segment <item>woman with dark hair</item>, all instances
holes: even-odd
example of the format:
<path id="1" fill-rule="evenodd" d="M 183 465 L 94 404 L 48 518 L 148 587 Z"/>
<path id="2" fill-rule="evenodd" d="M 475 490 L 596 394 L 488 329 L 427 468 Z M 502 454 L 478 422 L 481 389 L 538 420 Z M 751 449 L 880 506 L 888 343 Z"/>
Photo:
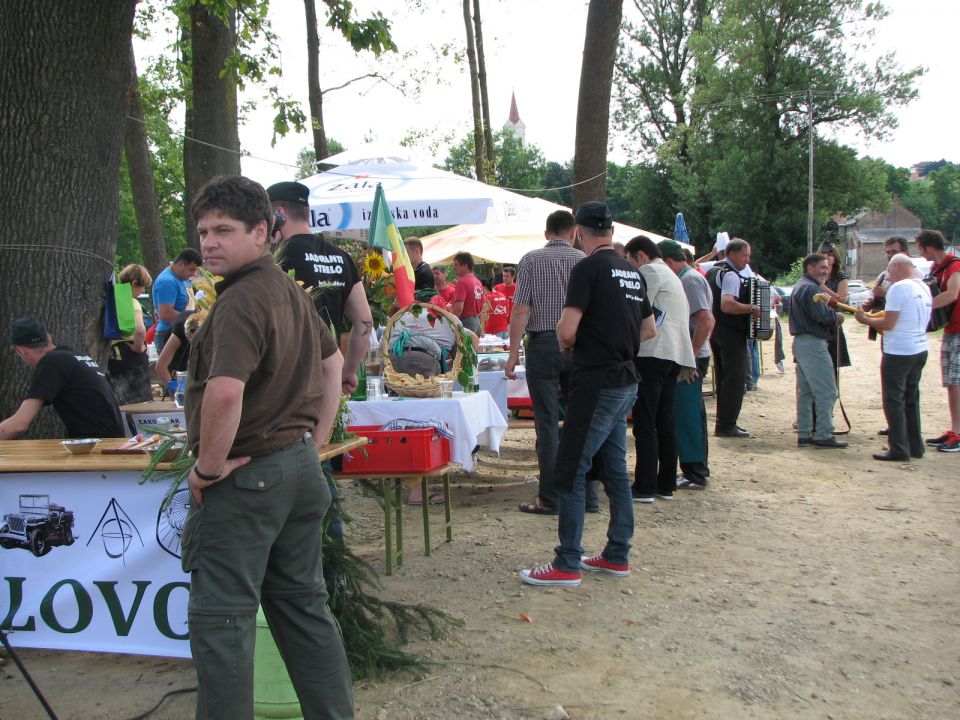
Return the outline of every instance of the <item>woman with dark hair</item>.
<path id="1" fill-rule="evenodd" d="M 848 288 L 848 278 L 842 268 L 842 261 L 835 245 L 822 245 L 819 252 L 827 258 L 830 269 L 829 275 L 821 287 L 821 291 L 841 303 L 846 303 L 849 297 Z M 835 372 L 841 367 L 851 366 L 845 335 L 842 326 L 838 325 L 836 334 L 832 336 L 828 342 L 828 348 L 833 364 Z"/>

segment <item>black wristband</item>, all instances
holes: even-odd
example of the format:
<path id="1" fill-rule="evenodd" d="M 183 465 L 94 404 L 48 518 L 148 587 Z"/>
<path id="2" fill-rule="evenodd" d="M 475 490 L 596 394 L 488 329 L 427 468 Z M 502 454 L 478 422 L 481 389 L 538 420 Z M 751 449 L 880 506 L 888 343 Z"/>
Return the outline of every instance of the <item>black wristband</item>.
<path id="1" fill-rule="evenodd" d="M 211 475 L 208 475 L 201 472 L 195 464 L 193 469 L 194 473 L 202 480 L 209 482 L 215 481 L 219 479 L 222 473 L 222 469 L 215 474 Z"/>

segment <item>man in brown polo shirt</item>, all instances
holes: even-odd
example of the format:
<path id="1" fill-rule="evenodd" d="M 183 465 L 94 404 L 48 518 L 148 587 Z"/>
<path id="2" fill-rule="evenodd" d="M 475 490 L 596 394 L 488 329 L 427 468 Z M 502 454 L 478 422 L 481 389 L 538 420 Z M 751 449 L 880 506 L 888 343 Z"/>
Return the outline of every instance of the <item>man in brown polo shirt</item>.
<path id="1" fill-rule="evenodd" d="M 192 204 L 207 269 L 225 278 L 217 285 L 218 299 L 192 341 L 186 409 L 189 442 L 197 459 L 188 479 L 193 499 L 183 537 L 182 566 L 192 576 L 188 615 L 191 649 L 199 680 L 197 718 L 250 718 L 253 711 L 253 656 L 257 605 L 262 606 L 293 681 L 305 718 L 353 718 L 351 678 L 339 631 L 328 609 L 321 563 L 322 520 L 332 499 L 319 465 L 317 450 L 329 437 L 340 398 L 342 357 L 305 292 L 276 265 L 267 247 L 272 208 L 263 187 L 241 176 L 210 180 Z"/>

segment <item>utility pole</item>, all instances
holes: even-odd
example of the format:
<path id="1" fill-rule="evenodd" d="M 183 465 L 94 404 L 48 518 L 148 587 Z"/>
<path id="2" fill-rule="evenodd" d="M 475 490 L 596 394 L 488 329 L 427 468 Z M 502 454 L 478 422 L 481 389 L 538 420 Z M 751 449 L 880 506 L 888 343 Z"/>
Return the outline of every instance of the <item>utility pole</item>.
<path id="1" fill-rule="evenodd" d="M 808 137 L 808 210 L 807 233 L 807 254 L 813 253 L 814 221 L 814 138 L 813 105 L 812 91 L 808 90 L 806 93 L 807 107 Z"/>

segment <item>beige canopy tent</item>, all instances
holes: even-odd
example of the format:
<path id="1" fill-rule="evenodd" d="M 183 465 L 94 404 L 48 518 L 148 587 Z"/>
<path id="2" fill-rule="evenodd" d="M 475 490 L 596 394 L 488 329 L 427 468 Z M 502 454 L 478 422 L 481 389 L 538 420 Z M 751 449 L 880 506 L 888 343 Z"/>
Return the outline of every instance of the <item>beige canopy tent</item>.
<path id="1" fill-rule="evenodd" d="M 446 264 L 457 252 L 468 251 L 478 263 L 483 261 L 504 264 L 517 264 L 524 254 L 545 244 L 544 229 L 547 214 L 563 207 L 542 201 L 546 207 L 541 220 L 537 222 L 525 221 L 515 221 L 458 225 L 422 238 L 424 260 L 431 264 Z M 625 244 L 636 235 L 645 234 L 655 242 L 668 239 L 664 236 L 619 223 L 614 223 L 614 240 Z M 693 246 L 683 245 L 693 252 Z"/>

